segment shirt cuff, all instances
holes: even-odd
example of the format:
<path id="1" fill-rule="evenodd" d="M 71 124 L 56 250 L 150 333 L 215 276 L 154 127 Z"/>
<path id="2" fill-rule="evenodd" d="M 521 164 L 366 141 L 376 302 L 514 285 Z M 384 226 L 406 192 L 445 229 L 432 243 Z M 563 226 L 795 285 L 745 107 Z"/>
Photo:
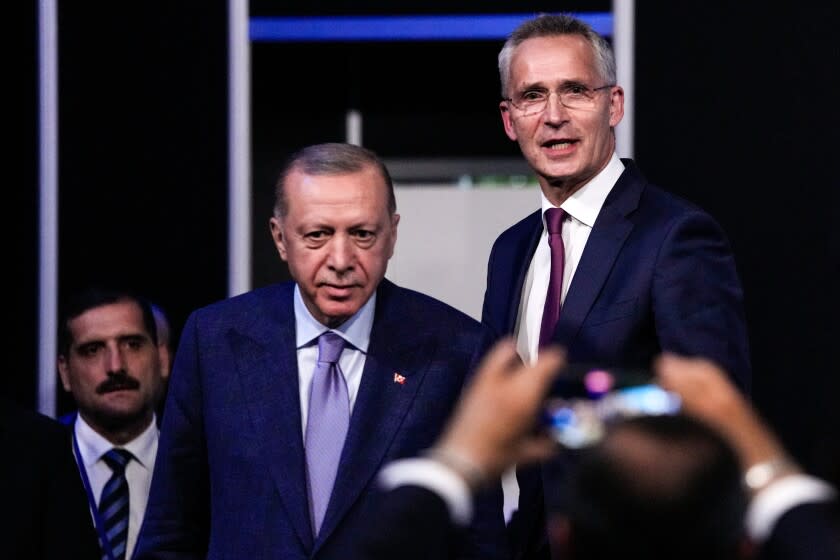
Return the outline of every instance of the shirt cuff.
<path id="1" fill-rule="evenodd" d="M 383 489 L 388 490 L 401 486 L 412 485 L 428 489 L 437 495 L 445 502 L 452 521 L 461 526 L 466 526 L 471 522 L 473 514 L 472 498 L 468 485 L 453 469 L 431 458 L 413 458 L 394 461 L 383 468 L 378 477 L 379 483 Z"/>
<path id="2" fill-rule="evenodd" d="M 778 521 L 787 511 L 801 504 L 827 501 L 833 499 L 836 493 L 835 489 L 824 481 L 806 474 L 793 474 L 774 481 L 758 492 L 750 502 L 747 513 L 746 524 L 749 535 L 755 542 L 762 543 L 767 539 Z"/>

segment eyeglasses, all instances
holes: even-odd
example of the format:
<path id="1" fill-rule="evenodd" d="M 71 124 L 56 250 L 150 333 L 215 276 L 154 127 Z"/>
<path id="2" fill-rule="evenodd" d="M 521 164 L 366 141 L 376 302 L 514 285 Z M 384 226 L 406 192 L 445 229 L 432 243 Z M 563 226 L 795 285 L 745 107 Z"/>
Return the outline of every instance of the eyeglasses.
<path id="1" fill-rule="evenodd" d="M 556 93 L 561 104 L 570 109 L 586 110 L 595 108 L 596 102 L 596 92 L 611 88 L 616 84 L 607 84 L 593 89 L 581 84 L 568 84 L 556 92 L 538 89 L 531 89 L 516 93 L 514 97 L 504 99 L 525 116 L 529 116 L 543 112 L 546 108 L 551 94 Z"/>

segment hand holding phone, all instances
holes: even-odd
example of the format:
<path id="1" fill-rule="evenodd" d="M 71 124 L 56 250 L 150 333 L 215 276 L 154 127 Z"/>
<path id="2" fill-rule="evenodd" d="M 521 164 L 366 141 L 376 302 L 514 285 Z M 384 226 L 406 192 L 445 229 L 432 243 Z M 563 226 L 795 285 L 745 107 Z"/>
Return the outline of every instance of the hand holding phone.
<path id="1" fill-rule="evenodd" d="M 624 418 L 643 415 L 676 414 L 680 409 L 680 397 L 674 393 L 665 390 L 652 382 L 653 374 L 640 370 L 584 366 L 569 366 L 560 377 L 560 381 L 545 405 L 543 424 L 555 440 L 569 448 L 582 448 L 600 440 L 609 424 Z"/>

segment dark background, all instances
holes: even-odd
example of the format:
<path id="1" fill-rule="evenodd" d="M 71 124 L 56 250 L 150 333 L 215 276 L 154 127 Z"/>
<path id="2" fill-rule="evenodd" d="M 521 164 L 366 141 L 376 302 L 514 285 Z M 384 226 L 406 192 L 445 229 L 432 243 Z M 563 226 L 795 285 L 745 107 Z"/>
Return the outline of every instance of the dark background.
<path id="1" fill-rule="evenodd" d="M 840 244 L 837 166 L 838 138 L 837 69 L 840 20 L 834 3 L 797 4 L 797 10 L 774 13 L 762 4 L 711 2 L 685 4 L 651 0 L 636 3 L 635 159 L 649 179 L 700 204 L 718 218 L 730 236 L 745 289 L 753 357 L 755 402 L 799 460 L 817 473 L 837 477 L 839 367 L 836 360 Z M 123 4 L 59 2 L 60 132 L 59 282 L 61 294 L 93 280 L 118 281 L 141 290 L 168 309 L 178 330 L 191 310 L 227 295 L 227 3 L 186 1 Z M 449 43 L 320 45 L 258 45 L 253 48 L 254 72 L 253 112 L 269 124 L 254 129 L 255 161 L 278 161 L 303 144 L 344 139 L 343 110 L 357 102 L 365 115 L 364 143 L 386 157 L 414 156 L 511 157 L 519 153 L 504 135 L 496 110 L 499 95 L 495 56 L 502 41 Z M 37 6 L 22 2 L 8 17 L 14 28 L 7 85 L 8 159 L 6 213 L 7 366 L 1 388 L 18 402 L 36 406 L 38 338 L 38 161 Z M 252 15 L 512 12 L 508 2 L 449 3 L 445 11 L 420 2 L 252 2 Z M 254 166 L 254 252 L 271 251 L 267 225 L 273 165 Z M 286 277 L 282 264 L 255 273 L 255 285 Z M 517 2 L 515 12 L 558 10 L 556 3 Z M 562 9 L 609 9 L 609 2 L 560 3 Z"/>

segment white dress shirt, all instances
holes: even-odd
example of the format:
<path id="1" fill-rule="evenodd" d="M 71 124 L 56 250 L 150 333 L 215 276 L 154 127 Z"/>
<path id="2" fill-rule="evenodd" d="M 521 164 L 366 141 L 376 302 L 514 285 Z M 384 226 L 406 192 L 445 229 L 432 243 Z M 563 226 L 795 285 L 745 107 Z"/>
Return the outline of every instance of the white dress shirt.
<path id="1" fill-rule="evenodd" d="M 415 458 L 392 461 L 378 475 L 379 486 L 386 490 L 405 485 L 411 485 L 425 488 L 435 493 L 445 502 L 452 521 L 462 527 L 470 523 L 473 515 L 472 496 L 466 482 L 451 468 L 430 458 Z M 749 504 L 746 519 L 746 525 L 749 536 L 759 544 L 767 540 L 778 521 L 786 512 L 800 505 L 828 501 L 836 498 L 836 489 L 824 481 L 807 474 L 796 474 L 781 478 L 769 484 L 753 497 Z"/>
<path id="2" fill-rule="evenodd" d="M 563 278 L 561 294 L 561 317 L 563 304 L 589 236 L 606 198 L 624 170 L 624 165 L 614 151 L 605 168 L 560 205 L 566 213 L 561 234 L 565 251 Z M 547 230 L 545 226 L 545 211 L 553 206 L 540 190 L 543 231 L 529 266 L 522 290 L 514 332 L 518 353 L 525 364 L 533 364 L 537 358 L 542 318 L 551 270 L 551 256 Z M 504 510 L 505 519 L 509 521 L 518 504 L 519 490 L 514 467 L 503 474 Z"/>
<path id="3" fill-rule="evenodd" d="M 158 446 L 159 432 L 155 418 L 145 431 L 128 443 L 118 447 L 128 450 L 134 457 L 126 466 L 125 474 L 129 489 L 129 520 L 126 551 L 126 558 L 130 558 L 135 546 L 146 508 L 152 475 Z M 115 446 L 97 432 L 78 414 L 74 426 L 74 433 L 85 469 L 97 507 L 104 487 L 112 475 L 112 470 L 101 457 Z"/>
<path id="4" fill-rule="evenodd" d="M 604 169 L 560 205 L 566 213 L 563 224 L 562 235 L 565 251 L 563 278 L 561 297 L 561 309 L 575 272 L 596 219 L 608 194 L 624 170 L 624 165 L 615 152 Z M 541 190 L 540 194 L 543 219 L 543 231 L 530 264 L 523 286 L 515 328 L 518 352 L 525 363 L 532 363 L 536 360 L 539 341 L 540 329 L 551 270 L 551 256 L 544 216 L 546 210 L 553 207 Z"/>
<path id="5" fill-rule="evenodd" d="M 311 314 L 304 303 L 297 284 L 294 290 L 294 305 L 296 328 L 296 340 L 301 417 L 304 438 L 305 437 L 312 380 L 318 356 L 317 338 L 326 331 L 332 331 L 339 335 L 347 342 L 339 359 L 339 366 L 344 375 L 348 391 L 351 415 L 360 385 L 372 328 L 376 296 L 375 292 L 359 311 L 338 327 L 331 329 L 317 321 Z"/>
<path id="6" fill-rule="evenodd" d="M 474 513 L 472 495 L 466 481 L 450 467 L 430 458 L 418 457 L 395 460 L 385 466 L 379 474 L 377 480 L 380 487 L 384 490 L 389 490 L 402 486 L 410 485 L 425 488 L 433 492 L 445 502 L 452 521 L 463 528 L 469 525 L 472 520 Z"/>
<path id="7" fill-rule="evenodd" d="M 763 488 L 754 496 L 750 502 L 746 516 L 746 525 L 749 536 L 757 543 L 763 543 L 768 537 L 783 514 L 797 506 L 809 503 L 816 503 L 833 500 L 836 496 L 836 490 L 825 481 L 804 473 L 783 476 Z"/>

